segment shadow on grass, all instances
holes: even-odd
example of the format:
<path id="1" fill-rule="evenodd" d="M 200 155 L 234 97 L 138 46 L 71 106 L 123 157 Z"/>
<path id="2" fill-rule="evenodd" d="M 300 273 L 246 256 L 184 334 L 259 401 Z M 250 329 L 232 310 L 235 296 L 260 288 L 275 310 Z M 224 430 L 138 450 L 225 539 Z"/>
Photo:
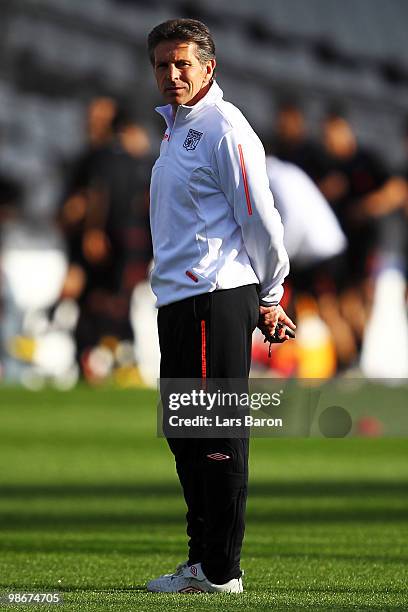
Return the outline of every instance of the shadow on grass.
<path id="1" fill-rule="evenodd" d="M 296 552 L 290 553 L 280 552 L 274 553 L 269 550 L 263 553 L 258 548 L 255 553 L 257 558 L 263 558 L 275 561 L 276 558 L 289 559 L 303 561 L 305 562 L 313 560 L 322 561 L 330 560 L 360 562 L 369 562 L 387 564 L 401 563 L 406 564 L 408 563 L 408 555 L 383 555 L 363 554 L 359 551 L 358 553 L 351 553 L 347 554 L 343 553 L 324 553 L 308 552 L 304 553 Z M 249 550 L 246 554 L 250 555 Z"/>
<path id="2" fill-rule="evenodd" d="M 170 497 L 181 502 L 181 491 L 175 482 L 166 483 L 135 485 L 114 484 L 102 485 L 9 485 L 2 487 L 0 499 L 25 502 L 21 509 L 0 511 L 0 528 L 11 530 L 19 529 L 32 530 L 44 529 L 51 530 L 92 530 L 109 527 L 147 528 L 157 526 L 184 525 L 184 513 L 181 507 L 170 507 L 167 503 Z M 250 490 L 249 520 L 256 520 L 258 524 L 284 523 L 282 524 L 349 522 L 408 522 L 408 483 L 404 481 L 390 482 L 384 481 L 334 481 L 273 483 L 254 483 Z M 278 507 L 262 506 L 262 497 L 272 500 L 280 498 L 281 502 Z M 63 499 L 71 501 L 75 512 L 67 508 L 59 508 L 57 503 Z M 96 498 L 100 503 L 97 509 L 86 507 L 86 501 L 94 502 Z M 155 508 L 144 507 L 143 501 L 154 500 Z M 322 498 L 335 498 L 333 504 L 322 503 Z M 307 506 L 303 507 L 298 502 L 307 498 Z M 120 502 L 126 498 L 127 507 L 122 509 Z M 35 502 L 37 511 L 30 509 L 30 502 Z M 134 502 L 134 511 L 129 509 L 129 503 Z M 110 504 L 109 509 L 104 508 L 104 501 Z M 110 510 L 113 502 L 116 511 Z M 406 500 L 406 504 L 401 505 L 401 500 Z M 76 509 L 75 504 L 81 502 Z"/>
<path id="3" fill-rule="evenodd" d="M 251 543 L 246 544 L 246 553 L 249 557 L 254 555 L 258 559 L 266 559 L 270 563 L 274 563 L 281 559 L 304 562 L 317 561 L 321 562 L 328 561 L 363 562 L 386 564 L 403 564 L 408 568 L 408 554 L 375 554 L 351 553 L 299 552 L 275 552 L 270 546 L 263 549 L 258 547 L 251 553 Z M 108 555 L 112 550 L 111 542 L 104 540 L 94 542 L 86 541 L 74 541 L 62 538 L 57 542 L 53 541 L 47 542 L 34 542 L 27 539 L 23 541 L 4 542 L 2 547 L 3 553 L 10 552 L 39 553 L 67 555 L 71 554 L 75 555 L 85 553 L 89 555 Z M 114 553 L 124 555 L 135 555 L 139 556 L 145 554 L 170 555 L 176 557 L 180 554 L 180 541 L 173 541 L 160 543 L 152 540 L 146 543 L 140 543 L 136 536 L 135 539 L 127 542 L 116 543 L 114 547 Z"/>
<path id="4" fill-rule="evenodd" d="M 307 481 L 296 481 L 271 483 L 257 482 L 250 483 L 250 496 L 294 497 L 305 496 L 309 497 L 334 496 L 360 497 L 367 495 L 377 496 L 394 494 L 399 496 L 408 497 L 408 481 L 370 480 L 337 481 L 333 480 Z M 110 484 L 66 484 L 38 485 L 32 484 L 0 485 L 0 498 L 7 498 L 24 499 L 36 497 L 77 497 L 90 498 L 99 497 L 103 498 L 119 496 L 126 497 L 130 496 L 157 497 L 169 497 L 179 494 L 179 487 L 175 478 L 173 482 L 166 482 L 135 484 L 114 483 Z"/>
<path id="5" fill-rule="evenodd" d="M 104 512 L 102 507 L 100 512 L 85 510 L 81 513 L 57 512 L 42 511 L 32 512 L 26 509 L 18 513 L 12 512 L 4 512 L 0 514 L 0 529 L 10 530 L 21 529 L 33 531 L 40 529 L 55 530 L 88 530 L 93 531 L 106 527 L 126 527 L 142 529 L 158 526 L 166 527 L 184 525 L 184 511 L 180 510 L 163 512 L 162 508 L 156 515 L 150 510 L 142 513 L 135 502 L 135 511 L 117 512 Z M 335 522 L 361 522 L 408 523 L 408 508 L 395 508 L 391 506 L 379 508 L 362 507 L 321 508 L 318 504 L 314 507 L 302 508 L 264 509 L 253 509 L 248 512 L 248 520 L 255 520 L 258 525 L 311 523 L 322 524 L 329 524 Z"/>

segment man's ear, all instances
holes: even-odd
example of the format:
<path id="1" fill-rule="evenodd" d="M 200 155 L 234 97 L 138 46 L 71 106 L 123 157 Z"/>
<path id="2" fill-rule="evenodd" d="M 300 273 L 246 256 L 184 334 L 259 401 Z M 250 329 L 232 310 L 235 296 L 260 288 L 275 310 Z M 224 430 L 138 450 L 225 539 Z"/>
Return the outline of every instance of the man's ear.
<path id="1" fill-rule="evenodd" d="M 208 78 L 208 82 L 210 81 L 213 75 L 216 65 L 216 59 L 212 59 L 208 61 L 206 65 L 206 74 Z"/>

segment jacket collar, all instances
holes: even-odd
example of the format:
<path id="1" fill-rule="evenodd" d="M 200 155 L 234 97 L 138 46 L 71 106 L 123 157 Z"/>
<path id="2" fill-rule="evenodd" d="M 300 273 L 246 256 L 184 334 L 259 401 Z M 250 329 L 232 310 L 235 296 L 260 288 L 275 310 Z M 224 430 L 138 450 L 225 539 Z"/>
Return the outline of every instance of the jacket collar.
<path id="1" fill-rule="evenodd" d="M 178 106 L 176 115 L 177 121 L 184 121 L 190 119 L 199 113 L 203 108 L 214 104 L 223 98 L 223 92 L 216 82 L 214 81 L 206 95 L 196 104 L 193 106 L 182 105 Z M 168 105 L 156 107 L 155 109 L 165 120 L 168 127 L 172 128 L 174 123 L 172 107 L 170 103 Z"/>

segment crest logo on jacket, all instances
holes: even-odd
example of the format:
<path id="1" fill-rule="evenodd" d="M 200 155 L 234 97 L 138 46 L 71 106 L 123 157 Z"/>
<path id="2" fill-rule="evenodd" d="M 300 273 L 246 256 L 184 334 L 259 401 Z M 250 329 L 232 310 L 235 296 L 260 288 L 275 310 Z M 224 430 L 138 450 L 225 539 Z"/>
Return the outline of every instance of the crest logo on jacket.
<path id="1" fill-rule="evenodd" d="M 189 131 L 185 140 L 183 144 L 183 147 L 187 150 L 195 150 L 200 140 L 203 135 L 203 133 L 195 130 L 193 129 L 189 129 Z"/>

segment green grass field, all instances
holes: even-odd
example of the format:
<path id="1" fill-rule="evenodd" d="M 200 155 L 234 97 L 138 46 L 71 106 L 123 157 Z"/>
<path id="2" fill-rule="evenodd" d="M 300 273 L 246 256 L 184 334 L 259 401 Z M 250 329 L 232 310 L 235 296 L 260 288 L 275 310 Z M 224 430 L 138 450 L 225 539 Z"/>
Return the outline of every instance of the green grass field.
<path id="1" fill-rule="evenodd" d="M 64 595 L 64 606 L 0 606 L 1 610 L 54 610 L 134 612 L 188 610 L 234 612 L 252 610 L 408 610 L 408 439 L 283 440 L 253 439 L 251 451 L 251 484 L 242 565 L 245 570 L 245 591 L 243 595 L 165 595 L 145 593 L 145 581 L 172 568 L 186 556 L 184 529 L 184 507 L 170 454 L 164 441 L 155 437 L 155 393 L 147 391 L 121 391 L 80 389 L 71 392 L 0 390 L 0 595 L 10 591 L 58 591 Z"/>

